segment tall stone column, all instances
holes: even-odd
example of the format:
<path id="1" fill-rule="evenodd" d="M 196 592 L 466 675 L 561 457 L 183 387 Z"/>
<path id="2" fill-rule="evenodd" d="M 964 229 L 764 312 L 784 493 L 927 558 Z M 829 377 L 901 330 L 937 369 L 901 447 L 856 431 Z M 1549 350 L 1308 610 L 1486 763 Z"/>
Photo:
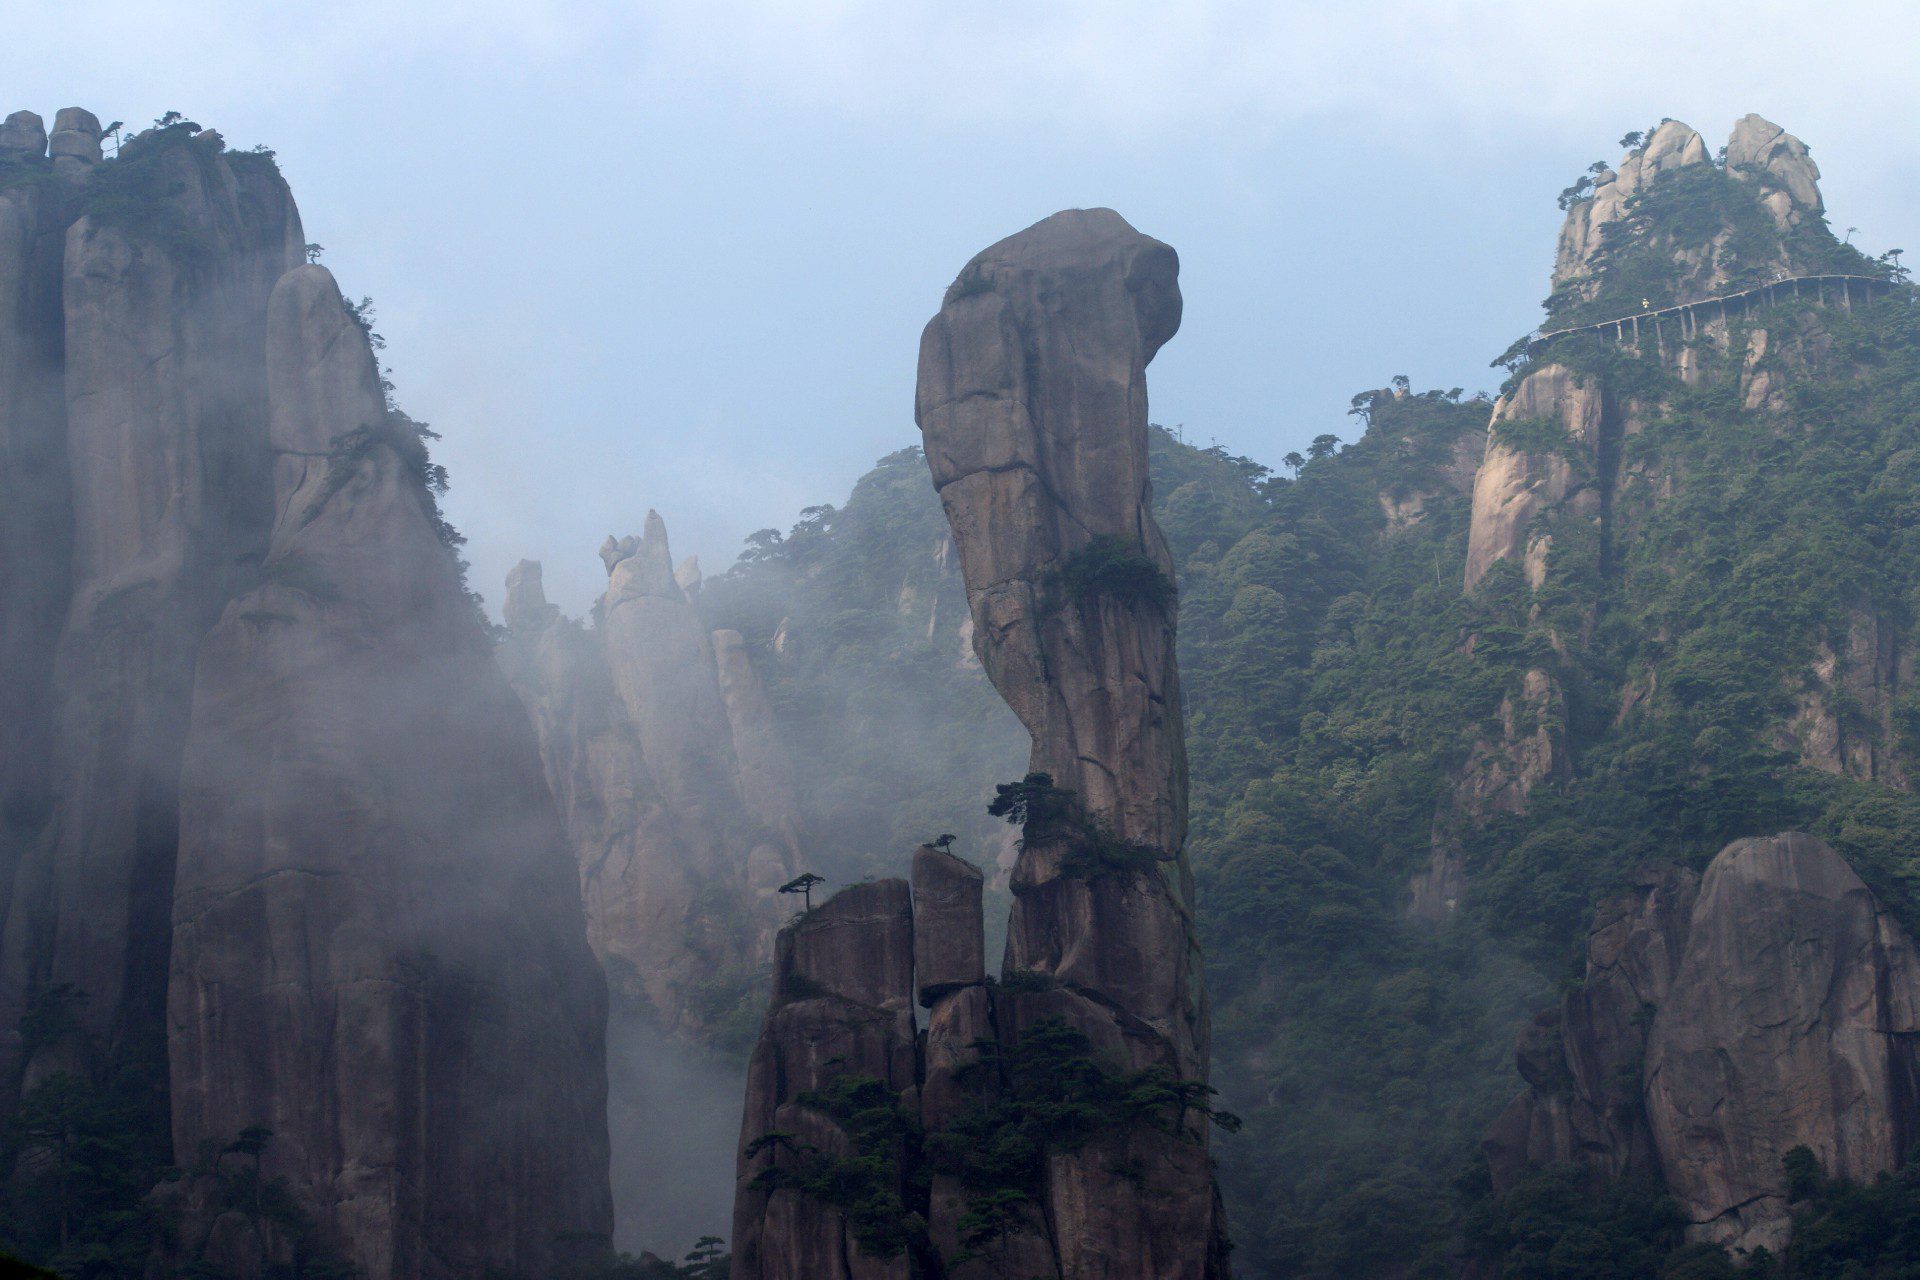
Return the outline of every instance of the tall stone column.
<path id="1" fill-rule="evenodd" d="M 1175 636 L 1174 563 L 1149 508 L 1146 366 L 1180 325 L 1177 254 L 1106 209 L 1064 211 L 986 249 L 963 268 L 922 337 L 916 409 L 931 472 L 953 531 L 968 592 L 975 649 L 994 685 L 1032 734 L 1031 772 L 1047 775 L 1057 792 L 1033 792 L 1012 885 L 1015 898 L 1003 967 L 1023 980 L 995 1002 L 1002 1035 L 1015 1038 L 1035 1022 L 1054 1018 L 1083 1033 L 1097 1052 L 1130 1070 L 1165 1068 L 1190 1081 L 1205 1081 L 1208 1023 L 1192 933 L 1192 883 L 1185 856 L 1187 778 Z M 1078 1278 L 1217 1275 L 1216 1218 L 1203 1115 L 1192 1115 L 1179 1135 L 1149 1128 L 1050 1158 L 1045 1216 L 1061 1274 Z M 1144 1176 L 1118 1177 L 1123 1164 Z"/>

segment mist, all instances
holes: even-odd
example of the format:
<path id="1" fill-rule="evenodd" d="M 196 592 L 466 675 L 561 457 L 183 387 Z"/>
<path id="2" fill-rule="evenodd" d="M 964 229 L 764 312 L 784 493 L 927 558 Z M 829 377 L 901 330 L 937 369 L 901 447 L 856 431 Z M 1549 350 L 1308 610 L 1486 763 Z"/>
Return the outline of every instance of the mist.
<path id="1" fill-rule="evenodd" d="M 702 1048 L 659 1028 L 650 1018 L 616 1012 L 608 1027 L 609 1116 L 617 1248 L 634 1253 L 649 1251 L 669 1260 L 681 1258 L 702 1236 L 729 1237 L 745 1070 L 738 1056 Z"/>

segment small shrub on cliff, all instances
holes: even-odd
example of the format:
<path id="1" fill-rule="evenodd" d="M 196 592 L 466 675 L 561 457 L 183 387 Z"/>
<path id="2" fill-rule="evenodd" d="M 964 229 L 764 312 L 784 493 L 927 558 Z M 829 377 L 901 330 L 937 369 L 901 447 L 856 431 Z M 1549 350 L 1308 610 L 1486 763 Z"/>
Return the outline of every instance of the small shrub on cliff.
<path id="1" fill-rule="evenodd" d="M 944 1128 L 927 1135 L 924 1146 L 930 1170 L 956 1177 L 967 1194 L 967 1207 L 960 1224 L 966 1257 L 989 1250 L 1031 1221 L 1044 1188 L 1048 1155 L 1079 1151 L 1104 1140 L 1121 1138 L 1141 1124 L 1183 1137 L 1190 1116 L 1205 1116 L 1230 1131 L 1239 1128 L 1238 1118 L 1210 1106 L 1213 1091 L 1202 1082 L 1183 1080 L 1162 1066 L 1126 1073 L 1101 1060 L 1085 1034 L 1058 1019 L 1045 1019 L 1024 1030 L 1009 1049 L 993 1038 L 974 1041 L 975 1060 L 959 1073 L 962 1083 L 986 1083 L 990 1101 L 977 1104 Z"/>
<path id="2" fill-rule="evenodd" d="M 831 1118 L 848 1139 L 851 1150 L 845 1154 L 825 1152 L 784 1132 L 767 1133 L 748 1146 L 746 1154 L 751 1158 L 771 1149 L 775 1162 L 756 1176 L 751 1186 L 765 1192 L 788 1188 L 841 1212 L 861 1250 L 878 1259 L 923 1254 L 927 1246 L 926 1219 L 908 1207 L 907 1198 L 925 1199 L 919 1173 L 920 1130 L 917 1119 L 900 1106 L 898 1095 L 878 1078 L 851 1074 L 836 1078 L 826 1088 L 801 1092 L 796 1102 Z"/>
<path id="3" fill-rule="evenodd" d="M 1164 611 L 1171 610 L 1177 596 L 1177 586 L 1151 557 L 1132 541 L 1115 535 L 1100 535 L 1075 552 L 1045 575 L 1042 586 L 1047 605 L 1056 608 L 1068 601 L 1086 609 L 1104 598 L 1123 606 L 1143 606 Z"/>

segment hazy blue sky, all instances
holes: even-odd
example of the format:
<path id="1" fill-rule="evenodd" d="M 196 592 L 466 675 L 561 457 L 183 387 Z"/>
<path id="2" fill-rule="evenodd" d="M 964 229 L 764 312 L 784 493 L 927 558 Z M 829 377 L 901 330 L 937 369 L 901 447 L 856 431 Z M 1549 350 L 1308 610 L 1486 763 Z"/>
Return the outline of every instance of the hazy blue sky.
<path id="1" fill-rule="evenodd" d="M 650 505 L 711 573 L 730 563 L 744 534 L 843 495 L 873 458 L 916 440 L 910 406 L 918 332 L 958 267 L 979 248 L 1062 207 L 1107 204 L 1180 250 L 1187 320 L 1151 369 L 1154 418 L 1270 462 L 1325 429 L 1345 434 L 1348 397 L 1404 371 L 1419 386 L 1491 387 L 1488 360 L 1536 322 L 1559 218 L 1554 195 L 1626 132 L 1672 114 L 1720 145 L 1738 115 L 1759 110 L 1813 146 L 1834 223 L 1870 251 L 1920 246 L 1920 5 L 1756 0 L 1244 3 L 1239 0 L 811 0 L 698 0 L 621 4 L 589 0 L 333 1 L 329 4 L 113 3 L 9 6 L 0 56 L 0 110 L 78 105 L 138 124 L 176 108 L 243 146 L 276 147 L 314 239 L 350 294 L 374 296 L 403 405 L 444 432 L 452 517 L 470 537 L 475 584 L 496 602 L 504 570 L 522 555 L 543 559 L 552 596 L 577 611 L 600 589 L 599 540 L 638 529 Z"/>

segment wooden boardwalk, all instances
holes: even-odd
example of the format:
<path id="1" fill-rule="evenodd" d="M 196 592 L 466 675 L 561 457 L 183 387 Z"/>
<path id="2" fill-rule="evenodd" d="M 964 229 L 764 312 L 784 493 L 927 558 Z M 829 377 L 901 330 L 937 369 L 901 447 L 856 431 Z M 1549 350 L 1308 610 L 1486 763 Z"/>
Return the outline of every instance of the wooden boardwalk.
<path id="1" fill-rule="evenodd" d="M 1595 333 L 1638 344 L 1644 324 L 1661 347 L 1670 329 L 1681 341 L 1695 336 L 1705 321 L 1746 316 L 1757 307 L 1776 305 L 1785 298 L 1803 298 L 1848 309 L 1857 301 L 1863 303 L 1901 288 L 1887 278 L 1854 274 L 1819 274 L 1785 278 L 1734 292 L 1603 321 L 1541 333 L 1528 341 L 1525 348 L 1531 353 L 1558 339 L 1584 333 Z"/>

